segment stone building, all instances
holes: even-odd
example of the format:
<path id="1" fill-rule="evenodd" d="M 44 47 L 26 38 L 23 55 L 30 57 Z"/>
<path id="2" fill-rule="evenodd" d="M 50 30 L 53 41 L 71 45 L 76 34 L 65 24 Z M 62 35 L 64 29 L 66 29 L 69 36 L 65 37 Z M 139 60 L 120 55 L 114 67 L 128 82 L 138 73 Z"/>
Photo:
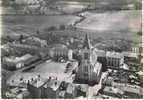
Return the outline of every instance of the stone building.
<path id="1" fill-rule="evenodd" d="M 107 69 L 107 65 L 106 52 L 103 50 L 96 50 L 97 57 L 97 61 L 101 63 L 102 65 L 102 71 L 106 71 Z"/>
<path id="2" fill-rule="evenodd" d="M 91 85 L 99 82 L 101 75 L 102 64 L 98 62 L 97 61 L 97 56 L 94 50 L 94 49 L 91 48 L 91 46 L 88 36 L 86 35 L 84 42 L 83 47 L 80 51 L 80 53 L 79 53 L 81 57 L 80 62 L 78 68 L 78 70 L 76 76 L 76 81 L 83 83 L 91 84 Z"/>
<path id="3" fill-rule="evenodd" d="M 4 68 L 9 70 L 13 70 L 21 68 L 32 63 L 33 62 L 38 60 L 38 56 L 33 56 L 29 54 L 26 54 L 20 57 L 13 57 L 15 56 L 5 57 L 3 58 L 2 61 L 5 66 Z"/>
<path id="4" fill-rule="evenodd" d="M 48 80 L 46 79 L 39 78 L 30 82 L 27 87 L 28 87 L 28 91 L 29 91 L 32 98 L 36 98 L 36 99 L 40 98 L 49 99 L 64 98 L 72 98 L 70 99 L 77 97 L 77 92 L 76 85 L 74 85 L 74 84 L 63 81 L 59 81 L 56 79 L 52 79 L 50 76 Z"/>
<path id="5" fill-rule="evenodd" d="M 54 58 L 56 60 L 60 58 L 60 57 L 64 59 L 71 60 L 72 60 L 73 52 L 72 50 L 68 49 L 65 45 L 59 44 L 55 45 L 51 50 L 50 48 L 49 53 L 50 57 Z"/>
<path id="6" fill-rule="evenodd" d="M 116 67 L 122 66 L 124 63 L 124 55 L 122 53 L 112 52 L 106 52 L 106 54 L 107 66 L 111 66 Z"/>
<path id="7" fill-rule="evenodd" d="M 106 51 L 100 50 L 96 50 L 97 58 L 97 62 L 98 60 L 101 64 L 102 62 L 103 69 L 106 70 L 108 66 L 109 67 L 115 67 L 120 68 L 118 67 L 123 66 L 124 62 L 124 53 L 120 53 L 112 51 Z"/>

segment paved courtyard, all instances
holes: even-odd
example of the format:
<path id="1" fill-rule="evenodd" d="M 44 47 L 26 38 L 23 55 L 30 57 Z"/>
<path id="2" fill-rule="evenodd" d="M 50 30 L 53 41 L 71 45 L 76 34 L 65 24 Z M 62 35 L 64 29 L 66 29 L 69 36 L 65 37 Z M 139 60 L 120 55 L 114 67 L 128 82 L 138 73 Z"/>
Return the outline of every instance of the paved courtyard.
<path id="1" fill-rule="evenodd" d="M 65 81 L 63 80 L 67 81 L 72 82 L 72 75 L 71 77 L 72 69 L 73 69 L 77 66 L 77 62 L 73 62 L 72 64 L 74 65 L 71 67 L 71 70 L 69 72 L 65 73 L 66 67 L 69 62 L 68 60 L 66 63 L 60 63 L 54 62 L 50 60 L 47 61 L 43 63 L 42 63 L 34 68 L 26 72 L 18 72 L 18 71 L 13 75 L 9 78 L 7 82 L 8 84 L 14 86 L 12 85 L 16 86 L 21 83 L 23 82 L 19 80 L 22 78 L 23 78 L 24 82 L 29 82 L 27 81 L 33 79 L 31 78 L 36 79 L 38 76 L 39 75 L 43 78 L 48 78 L 50 77 L 59 79 L 57 80 Z"/>

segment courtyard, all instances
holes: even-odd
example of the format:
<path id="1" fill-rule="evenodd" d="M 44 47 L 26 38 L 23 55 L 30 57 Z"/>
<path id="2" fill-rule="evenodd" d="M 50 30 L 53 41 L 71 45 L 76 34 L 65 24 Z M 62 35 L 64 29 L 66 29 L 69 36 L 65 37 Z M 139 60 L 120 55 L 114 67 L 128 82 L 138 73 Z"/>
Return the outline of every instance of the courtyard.
<path id="1" fill-rule="evenodd" d="M 73 81 L 72 79 L 72 75 L 71 75 L 73 70 L 76 68 L 78 63 L 77 62 L 73 62 L 67 61 L 66 63 L 62 63 L 54 62 L 50 60 L 48 60 L 45 62 L 40 64 L 34 68 L 32 68 L 26 71 L 16 71 L 15 74 L 12 75 L 7 81 L 7 83 L 11 86 L 17 86 L 24 81 L 25 82 L 27 83 L 29 79 L 30 81 L 32 78 L 35 79 L 38 77 L 39 74 L 41 76 L 39 77 L 46 78 L 48 79 L 49 77 L 53 78 L 57 78 L 59 80 L 63 81 L 67 81 L 71 82 Z M 68 72 L 65 72 L 68 63 L 72 63 L 72 67 L 71 65 L 70 68 Z M 23 79 L 21 82 L 21 78 Z"/>

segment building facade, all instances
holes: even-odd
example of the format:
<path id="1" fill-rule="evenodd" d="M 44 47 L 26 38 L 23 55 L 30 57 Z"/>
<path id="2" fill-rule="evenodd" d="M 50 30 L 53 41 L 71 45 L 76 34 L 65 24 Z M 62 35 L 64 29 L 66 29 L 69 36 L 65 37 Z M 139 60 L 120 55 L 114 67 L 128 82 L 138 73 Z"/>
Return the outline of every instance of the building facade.
<path id="1" fill-rule="evenodd" d="M 118 67 L 123 65 L 124 63 L 124 55 L 122 53 L 112 52 L 107 52 L 106 55 L 107 66 Z"/>
<path id="2" fill-rule="evenodd" d="M 49 78 L 48 80 L 44 80 L 38 79 L 37 81 L 37 79 L 32 82 L 28 83 L 28 90 L 30 93 L 32 98 L 42 98 L 47 99 L 45 98 L 49 99 L 64 98 L 69 98 L 73 99 L 73 98 L 77 97 L 77 92 L 76 85 L 74 85 L 74 84 L 63 81 L 57 81 L 59 80 Z"/>
<path id="3" fill-rule="evenodd" d="M 64 59 L 71 60 L 72 60 L 73 55 L 73 51 L 62 45 L 57 45 L 59 46 L 53 47 L 53 48 L 49 50 L 49 54 L 51 58 L 58 59 L 61 57 Z"/>
<path id="4" fill-rule="evenodd" d="M 4 66 L 5 64 L 5 69 L 12 70 L 18 69 L 24 67 L 24 66 L 29 64 L 33 61 L 37 60 L 39 58 L 37 56 L 33 56 L 29 54 L 25 54 L 27 55 L 24 55 L 20 57 L 13 57 L 15 56 L 9 57 L 4 57 L 3 60 L 2 59 Z"/>
<path id="5" fill-rule="evenodd" d="M 107 66 L 106 53 L 104 50 L 96 50 L 97 57 L 97 61 L 101 63 L 102 65 L 102 69 L 103 73 L 105 71 L 107 71 Z"/>
<path id="6" fill-rule="evenodd" d="M 97 55 L 98 57 L 97 58 L 97 62 L 98 60 L 101 64 L 102 62 L 103 70 L 105 70 L 106 72 L 107 67 L 117 67 L 118 68 L 124 64 L 124 53 L 120 53 L 112 51 L 106 51 L 100 50 L 96 50 Z"/>

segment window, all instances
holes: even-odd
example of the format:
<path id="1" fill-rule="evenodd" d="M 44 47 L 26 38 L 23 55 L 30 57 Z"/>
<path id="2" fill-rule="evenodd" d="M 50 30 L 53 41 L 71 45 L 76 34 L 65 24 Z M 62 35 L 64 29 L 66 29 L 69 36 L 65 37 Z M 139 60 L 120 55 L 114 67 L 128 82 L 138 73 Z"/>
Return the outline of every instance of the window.
<path id="1" fill-rule="evenodd" d="M 84 66 L 85 73 L 86 71 L 88 74 L 88 66 Z"/>
<path id="2" fill-rule="evenodd" d="M 89 57 L 88 53 L 84 53 L 84 59 L 88 59 Z"/>

